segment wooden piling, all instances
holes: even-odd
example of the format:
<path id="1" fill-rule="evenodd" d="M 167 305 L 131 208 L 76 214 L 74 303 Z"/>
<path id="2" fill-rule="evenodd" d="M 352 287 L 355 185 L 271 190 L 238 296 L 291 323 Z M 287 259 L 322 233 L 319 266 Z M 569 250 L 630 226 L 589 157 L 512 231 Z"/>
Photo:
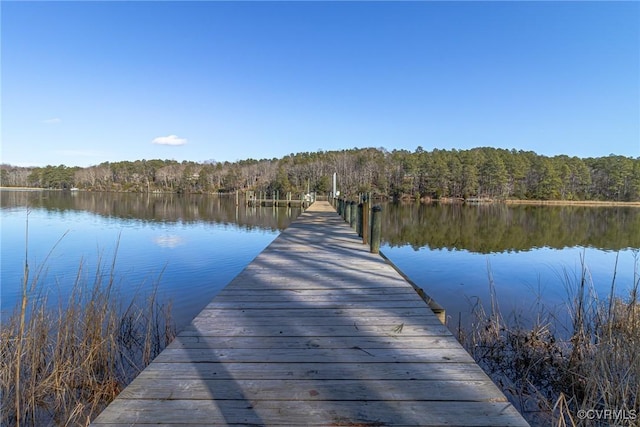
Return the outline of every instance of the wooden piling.
<path id="1" fill-rule="evenodd" d="M 348 201 L 346 201 L 345 204 L 345 212 L 343 218 L 346 222 L 350 222 L 351 214 L 351 203 Z"/>
<path id="2" fill-rule="evenodd" d="M 370 228 L 370 203 L 368 198 L 364 200 L 363 206 L 362 229 L 362 239 L 364 245 L 369 244 Z"/>
<path id="3" fill-rule="evenodd" d="M 350 204 L 351 205 L 350 212 L 350 216 L 349 223 L 351 227 L 351 228 L 355 230 L 356 226 L 357 210 L 357 206 L 355 201 L 351 201 Z"/>
<path id="4" fill-rule="evenodd" d="M 381 225 L 382 207 L 379 205 L 375 205 L 371 210 L 372 214 L 371 225 L 370 248 L 370 252 L 375 254 L 379 253 L 380 244 L 381 240 Z"/>

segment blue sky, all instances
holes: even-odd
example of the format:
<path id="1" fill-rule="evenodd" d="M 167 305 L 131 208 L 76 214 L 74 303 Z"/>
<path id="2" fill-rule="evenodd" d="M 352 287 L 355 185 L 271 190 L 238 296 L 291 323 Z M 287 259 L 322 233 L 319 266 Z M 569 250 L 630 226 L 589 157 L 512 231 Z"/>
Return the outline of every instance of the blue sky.
<path id="1" fill-rule="evenodd" d="M 640 157 L 640 2 L 52 2 L 1 2 L 2 162 L 21 166 L 59 164 L 86 166 L 100 162 L 157 158 L 196 161 L 279 157 L 294 152 L 369 147 L 392 149 L 464 149 L 487 146 L 583 157 L 605 156 L 611 154 Z"/>

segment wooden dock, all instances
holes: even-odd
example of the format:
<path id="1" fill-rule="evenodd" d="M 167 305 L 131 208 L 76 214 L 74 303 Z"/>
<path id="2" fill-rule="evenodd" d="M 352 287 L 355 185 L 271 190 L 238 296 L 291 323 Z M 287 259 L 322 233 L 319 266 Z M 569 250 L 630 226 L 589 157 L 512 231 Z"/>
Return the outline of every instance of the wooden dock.
<path id="1" fill-rule="evenodd" d="M 367 248 L 327 202 L 316 202 L 284 231 L 203 310 L 193 321 L 93 422 L 93 426 L 170 425 L 215 426 L 219 425 L 300 426 L 420 426 L 443 425 L 468 426 L 523 426 L 527 423 L 404 279 L 378 255 L 370 254 Z"/>
<path id="2" fill-rule="evenodd" d="M 305 208 L 309 206 L 310 202 L 303 200 L 296 199 L 288 200 L 262 199 L 250 199 L 246 201 L 247 206 L 252 207 L 301 207 Z"/>

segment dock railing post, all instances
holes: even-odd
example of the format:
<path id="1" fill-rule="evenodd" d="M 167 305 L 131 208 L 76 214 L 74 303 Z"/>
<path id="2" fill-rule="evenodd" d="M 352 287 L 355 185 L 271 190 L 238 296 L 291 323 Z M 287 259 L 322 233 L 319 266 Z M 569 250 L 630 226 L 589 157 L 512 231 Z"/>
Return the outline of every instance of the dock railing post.
<path id="1" fill-rule="evenodd" d="M 345 201 L 345 214 L 344 218 L 347 223 L 350 223 L 351 211 L 351 201 L 347 199 Z"/>
<path id="2" fill-rule="evenodd" d="M 370 203 L 368 198 L 363 202 L 362 217 L 362 236 L 363 244 L 369 244 L 370 226 L 370 207 L 369 209 Z"/>
<path id="3" fill-rule="evenodd" d="M 363 203 L 359 203 L 357 206 L 357 232 L 359 237 L 363 237 Z"/>
<path id="4" fill-rule="evenodd" d="M 351 228 L 355 230 L 356 226 L 357 210 L 357 205 L 355 201 L 351 201 L 353 202 L 350 202 L 351 207 L 350 212 L 350 219 L 349 221 Z"/>
<path id="5" fill-rule="evenodd" d="M 345 209 L 344 213 L 343 218 L 346 222 L 350 222 L 351 212 L 351 203 L 347 201 L 345 203 Z"/>
<path id="6" fill-rule="evenodd" d="M 370 252 L 375 254 L 379 253 L 380 244 L 381 240 L 381 215 L 382 208 L 380 205 L 376 205 L 371 209 L 372 215 L 371 225 L 370 248 Z"/>

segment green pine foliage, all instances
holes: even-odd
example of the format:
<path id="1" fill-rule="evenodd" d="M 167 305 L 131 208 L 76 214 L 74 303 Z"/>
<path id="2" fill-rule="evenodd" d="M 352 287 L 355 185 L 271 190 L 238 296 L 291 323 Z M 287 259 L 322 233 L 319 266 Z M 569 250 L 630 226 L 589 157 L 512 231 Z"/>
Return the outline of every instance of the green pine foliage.
<path id="1" fill-rule="evenodd" d="M 108 162 L 86 168 L 59 166 L 24 168 L 0 164 L 1 185 L 59 189 L 78 188 L 99 191 L 211 193 L 218 192 L 252 191 L 302 193 L 309 189 L 324 193 L 329 191 L 330 176 L 336 171 L 341 192 L 372 191 L 378 195 L 398 198 L 415 197 L 432 199 L 461 198 L 544 200 L 640 202 L 640 159 L 615 155 L 596 158 L 581 158 L 564 155 L 549 157 L 532 152 L 483 147 L 466 150 L 425 150 L 419 146 L 415 151 L 372 148 L 293 153 L 278 159 L 250 159 L 234 162 L 201 162 L 166 160 L 147 160 Z"/>

